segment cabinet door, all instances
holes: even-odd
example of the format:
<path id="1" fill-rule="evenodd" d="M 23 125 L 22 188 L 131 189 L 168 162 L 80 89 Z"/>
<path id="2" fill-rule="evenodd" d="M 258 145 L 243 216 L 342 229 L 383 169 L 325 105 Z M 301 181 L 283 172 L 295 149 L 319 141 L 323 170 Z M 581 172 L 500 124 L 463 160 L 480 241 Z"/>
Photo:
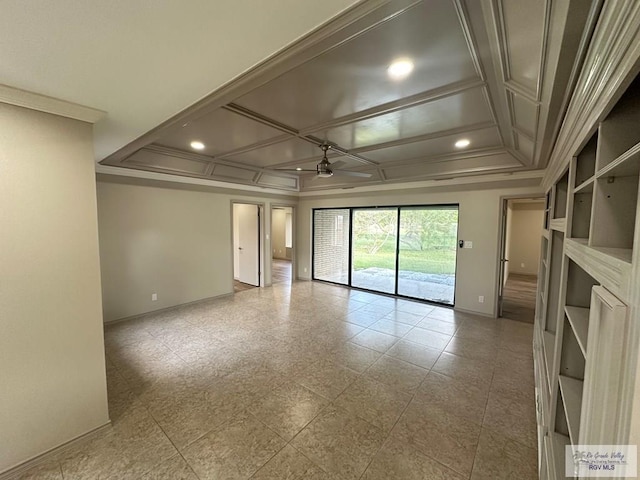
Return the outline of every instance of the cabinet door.
<path id="1" fill-rule="evenodd" d="M 586 355 L 585 374 L 580 432 L 580 444 L 616 444 L 616 438 L 621 386 L 621 370 L 627 331 L 627 306 L 602 286 L 595 286 L 592 291 L 589 320 L 589 328 Z"/>

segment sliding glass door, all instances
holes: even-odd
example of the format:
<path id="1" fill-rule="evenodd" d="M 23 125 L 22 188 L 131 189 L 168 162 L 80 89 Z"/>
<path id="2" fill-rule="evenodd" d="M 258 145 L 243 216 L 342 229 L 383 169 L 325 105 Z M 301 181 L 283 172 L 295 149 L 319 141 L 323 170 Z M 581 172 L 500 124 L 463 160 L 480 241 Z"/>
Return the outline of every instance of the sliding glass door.
<path id="1" fill-rule="evenodd" d="M 349 246 L 350 224 L 350 209 L 323 209 L 314 211 L 313 222 L 313 279 L 348 285 L 349 281 Z"/>
<path id="2" fill-rule="evenodd" d="M 328 209 L 314 209 L 313 278 L 351 286 L 368 290 L 450 305 L 454 304 L 458 219 L 458 205 L 428 206 Z"/>
<path id="3" fill-rule="evenodd" d="M 442 207 L 400 207 L 400 228 L 398 262 L 398 295 L 422 299 L 445 304 L 453 305 L 454 301 L 458 216 L 458 207 L 444 206 Z"/>
<path id="4" fill-rule="evenodd" d="M 397 209 L 353 209 L 352 241 L 351 286 L 386 293 L 395 293 L 396 281 L 396 255 L 398 216 Z"/>

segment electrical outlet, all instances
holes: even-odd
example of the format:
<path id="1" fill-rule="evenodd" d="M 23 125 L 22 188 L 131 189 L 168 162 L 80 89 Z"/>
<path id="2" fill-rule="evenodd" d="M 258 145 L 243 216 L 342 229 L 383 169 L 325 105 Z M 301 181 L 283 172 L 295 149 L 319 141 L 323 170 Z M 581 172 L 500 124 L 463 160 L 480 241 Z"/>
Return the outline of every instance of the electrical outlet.
<path id="1" fill-rule="evenodd" d="M 307 268 L 306 267 L 303 269 L 305 274 L 306 272 L 307 274 Z"/>
<path id="2" fill-rule="evenodd" d="M 521 263 L 520 266 L 521 268 L 525 268 L 525 263 Z"/>
<path id="3" fill-rule="evenodd" d="M 157 293 L 152 293 L 151 298 L 152 301 L 157 301 L 158 298 Z"/>
<path id="4" fill-rule="evenodd" d="M 478 298 L 478 302 L 480 303 L 484 303 L 484 296 L 479 296 Z"/>

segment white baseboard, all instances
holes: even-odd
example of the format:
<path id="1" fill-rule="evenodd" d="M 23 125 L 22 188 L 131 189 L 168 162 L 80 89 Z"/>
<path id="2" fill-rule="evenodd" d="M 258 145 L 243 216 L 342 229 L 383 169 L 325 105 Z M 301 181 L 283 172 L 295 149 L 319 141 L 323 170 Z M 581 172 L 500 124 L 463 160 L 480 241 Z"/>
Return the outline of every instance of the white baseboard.
<path id="1" fill-rule="evenodd" d="M 205 298 L 193 301 L 175 305 L 130 316 L 117 319 L 103 321 L 104 325 L 109 325 L 141 318 L 147 315 L 152 314 L 156 314 L 172 310 L 213 300 L 231 296 L 233 295 L 233 292 L 229 293 L 226 293 L 219 295 Z"/>
<path id="2" fill-rule="evenodd" d="M 455 307 L 453 307 L 453 310 L 458 312 L 471 314 L 485 317 L 490 318 L 497 318 L 494 314 L 490 313 L 481 312 Z"/>
<path id="3" fill-rule="evenodd" d="M 0 473 L 0 480 L 13 480 L 31 469 L 52 460 L 60 454 L 79 444 L 84 443 L 90 440 L 107 429 L 111 428 L 111 421 L 108 421 L 107 423 L 89 431 L 40 454 L 5 471 Z"/>

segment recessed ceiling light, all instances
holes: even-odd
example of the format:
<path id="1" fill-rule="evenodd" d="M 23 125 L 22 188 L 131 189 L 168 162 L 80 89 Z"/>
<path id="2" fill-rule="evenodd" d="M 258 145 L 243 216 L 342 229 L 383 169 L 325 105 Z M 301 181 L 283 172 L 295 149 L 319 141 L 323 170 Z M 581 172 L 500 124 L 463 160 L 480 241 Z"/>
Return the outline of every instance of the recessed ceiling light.
<path id="1" fill-rule="evenodd" d="M 198 150 L 202 150 L 206 147 L 205 146 L 202 142 L 198 141 L 192 141 L 190 144 L 190 146 L 194 149 Z"/>
<path id="2" fill-rule="evenodd" d="M 297 167 L 296 169 L 297 171 L 301 171 L 303 169 L 301 167 Z"/>
<path id="3" fill-rule="evenodd" d="M 390 77 L 395 80 L 400 80 L 405 78 L 412 72 L 414 67 L 413 62 L 409 59 L 404 58 L 396 60 L 388 67 L 387 72 Z"/>
<path id="4" fill-rule="evenodd" d="M 470 140 L 466 139 L 462 139 L 455 142 L 455 147 L 458 148 L 465 148 L 471 144 Z"/>

